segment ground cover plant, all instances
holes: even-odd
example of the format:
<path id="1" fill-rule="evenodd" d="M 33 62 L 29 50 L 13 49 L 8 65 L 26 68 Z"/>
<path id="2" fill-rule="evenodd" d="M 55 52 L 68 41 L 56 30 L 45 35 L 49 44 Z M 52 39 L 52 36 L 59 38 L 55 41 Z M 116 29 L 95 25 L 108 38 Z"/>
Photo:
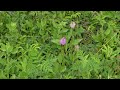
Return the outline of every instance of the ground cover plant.
<path id="1" fill-rule="evenodd" d="M 0 79 L 114 79 L 120 78 L 120 11 L 1 11 L 0 14 Z"/>

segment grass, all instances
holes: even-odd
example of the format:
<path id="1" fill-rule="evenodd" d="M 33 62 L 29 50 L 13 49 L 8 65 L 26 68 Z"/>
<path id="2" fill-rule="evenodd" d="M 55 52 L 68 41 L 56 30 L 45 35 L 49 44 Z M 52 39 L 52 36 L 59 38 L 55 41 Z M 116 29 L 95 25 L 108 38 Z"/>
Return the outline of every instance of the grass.
<path id="1" fill-rule="evenodd" d="M 0 14 L 0 71 L 0 78 L 3 79 L 115 79 L 120 78 L 120 20 L 119 11 L 75 11 L 76 12 L 70 11 L 15 11 L 2 11 Z M 61 46 L 60 41 L 64 36 L 66 39 L 66 44 Z M 74 25 L 72 27 L 70 26 L 74 21 Z"/>

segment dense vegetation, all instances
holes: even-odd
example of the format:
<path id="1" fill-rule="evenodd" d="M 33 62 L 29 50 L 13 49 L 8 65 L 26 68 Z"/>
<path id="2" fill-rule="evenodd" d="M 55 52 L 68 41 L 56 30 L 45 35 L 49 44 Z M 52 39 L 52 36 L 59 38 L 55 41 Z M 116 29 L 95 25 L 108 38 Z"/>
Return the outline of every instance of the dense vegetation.
<path id="1" fill-rule="evenodd" d="M 76 12 L 70 11 L 1 11 L 0 14 L 0 78 L 3 79 L 87 79 L 100 79 L 104 78 L 105 79 L 120 78 L 120 12 L 118 11 L 74 11 Z M 59 41 L 64 39 L 64 41 Z"/>

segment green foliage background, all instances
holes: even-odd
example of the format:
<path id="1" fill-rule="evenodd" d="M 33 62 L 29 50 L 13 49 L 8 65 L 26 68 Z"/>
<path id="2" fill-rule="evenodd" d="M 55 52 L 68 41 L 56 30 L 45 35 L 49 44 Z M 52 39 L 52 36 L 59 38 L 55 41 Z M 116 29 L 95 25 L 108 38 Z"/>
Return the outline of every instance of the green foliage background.
<path id="1" fill-rule="evenodd" d="M 73 11 L 18 11 L 1 11 L 0 14 L 0 78 L 3 79 L 103 79 L 107 79 L 120 78 L 120 12 L 118 11 Z M 65 46 L 61 46 L 59 42 L 62 37 L 66 37 L 67 42 Z M 70 28 L 71 21 L 75 21 L 76 25 L 74 29 Z M 79 47 L 76 51 L 75 47 L 77 44 Z"/>

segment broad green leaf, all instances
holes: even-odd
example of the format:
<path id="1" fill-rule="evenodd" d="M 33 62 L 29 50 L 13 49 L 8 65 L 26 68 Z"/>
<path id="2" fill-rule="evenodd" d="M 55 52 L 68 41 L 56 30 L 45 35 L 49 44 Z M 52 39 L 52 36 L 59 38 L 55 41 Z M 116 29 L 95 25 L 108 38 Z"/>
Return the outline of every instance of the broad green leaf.
<path id="1" fill-rule="evenodd" d="M 11 22 L 11 23 L 6 24 L 6 26 L 9 30 L 11 32 L 16 32 L 17 30 L 16 31 L 17 24 L 15 22 Z"/>
<path id="2" fill-rule="evenodd" d="M 18 48 L 13 48 L 12 54 L 16 54 L 18 52 Z"/>
<path id="3" fill-rule="evenodd" d="M 2 51 L 6 51 L 6 45 L 2 43 L 1 44 L 1 48 L 0 48 Z"/>
<path id="4" fill-rule="evenodd" d="M 108 35 L 109 34 L 111 30 L 109 29 L 108 28 L 105 32 L 105 35 Z"/>
<path id="5" fill-rule="evenodd" d="M 75 31 L 75 33 L 78 35 L 82 35 L 80 34 L 84 32 L 84 29 L 81 25 L 80 28 L 76 28 Z M 72 34 L 73 34 L 73 33 L 72 32 Z"/>
<path id="6" fill-rule="evenodd" d="M 66 68 L 66 66 L 61 66 L 61 72 L 65 72 Z"/>
<path id="7" fill-rule="evenodd" d="M 83 39 L 74 39 L 73 43 L 71 44 L 76 45 L 79 43 L 81 43 L 79 42 Z"/>
<path id="8" fill-rule="evenodd" d="M 22 70 L 26 72 L 27 64 L 27 59 L 25 57 L 23 61 L 21 61 L 22 69 Z"/>
<path id="9" fill-rule="evenodd" d="M 28 74 L 26 72 L 22 71 L 23 72 L 20 72 L 18 76 L 19 76 L 19 79 L 27 79 L 28 78 Z"/>
<path id="10" fill-rule="evenodd" d="M 8 52 L 8 53 L 12 52 L 13 48 L 14 47 L 9 44 L 11 43 L 6 43 L 6 45 L 4 44 L 1 45 L 1 50 L 4 51 Z"/>
<path id="11" fill-rule="evenodd" d="M 84 56 L 84 57 L 82 61 L 83 68 L 85 68 L 88 62 L 87 58 L 88 58 L 89 55 L 88 55 Z"/>
<path id="12" fill-rule="evenodd" d="M 8 53 L 12 51 L 13 50 L 13 46 L 10 45 L 10 43 L 7 43 L 6 46 L 6 50 Z"/>
<path id="13" fill-rule="evenodd" d="M 28 53 L 30 54 L 28 55 L 33 57 L 38 55 L 38 51 L 36 49 L 32 49 L 34 50 L 30 50 Z"/>
<path id="14" fill-rule="evenodd" d="M 64 33 L 68 32 L 68 30 L 61 30 L 60 32 L 61 34 Z"/>
<path id="15" fill-rule="evenodd" d="M 12 79 L 16 79 L 16 75 L 14 74 L 9 78 Z"/>
<path id="16" fill-rule="evenodd" d="M 58 39 L 54 39 L 50 41 L 54 43 L 56 43 L 54 44 L 60 45 L 60 40 Z"/>
<path id="17" fill-rule="evenodd" d="M 93 38 L 95 42 L 99 42 L 100 41 L 99 36 L 100 35 L 92 35 L 92 39 Z"/>
<path id="18" fill-rule="evenodd" d="M 4 72 L 2 72 L 4 71 L 0 69 L 0 79 L 7 79 Z"/>

